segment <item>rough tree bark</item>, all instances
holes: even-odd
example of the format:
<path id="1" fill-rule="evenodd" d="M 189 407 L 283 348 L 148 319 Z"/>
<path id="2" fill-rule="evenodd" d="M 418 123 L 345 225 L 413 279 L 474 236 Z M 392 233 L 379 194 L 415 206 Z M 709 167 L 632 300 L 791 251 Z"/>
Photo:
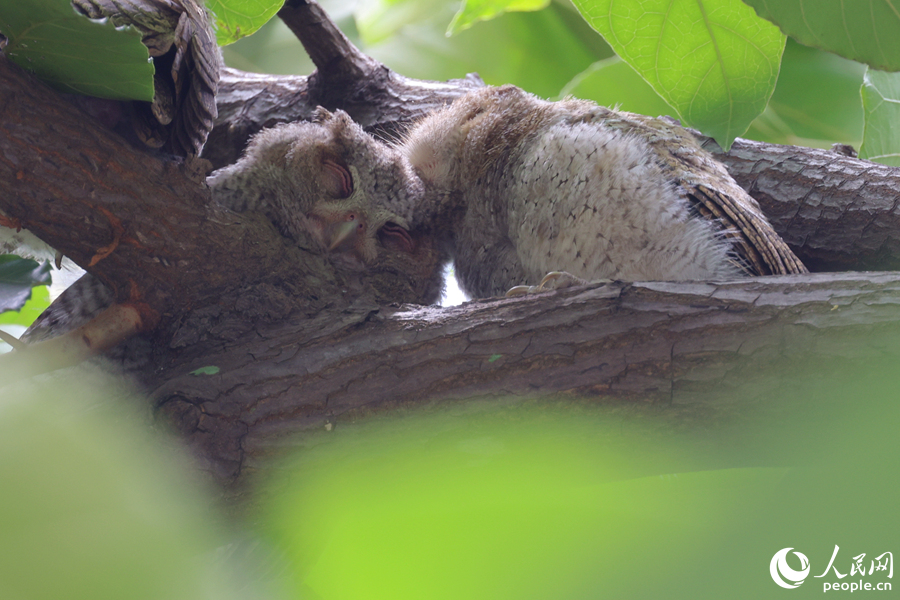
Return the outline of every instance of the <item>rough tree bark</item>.
<path id="1" fill-rule="evenodd" d="M 176 426 L 219 481 L 235 490 L 277 450 L 299 433 L 376 410 L 465 398 L 554 393 L 669 406 L 711 401 L 761 371 L 794 355 L 863 358 L 881 351 L 868 339 L 873 330 L 893 332 L 900 326 L 900 274 L 821 274 L 712 283 L 648 283 L 595 285 L 524 298 L 480 301 L 449 309 L 388 305 L 368 281 L 344 281 L 324 258 L 290 246 L 261 217 L 234 214 L 212 205 L 195 163 L 183 164 L 133 148 L 60 96 L 0 57 L 0 207 L 14 224 L 29 228 L 115 289 L 118 303 L 138 309 L 151 350 L 134 373 L 161 416 Z M 813 269 L 895 268 L 899 232 L 896 200 L 898 170 L 827 152 L 738 141 L 724 159 L 744 186 L 761 201 L 777 229 Z M 310 78 L 257 76 L 229 70 L 222 81 L 218 125 L 210 137 L 208 158 L 217 166 L 236 158 L 249 135 L 261 127 L 306 116 L 317 105 L 345 109 L 372 130 L 390 130 L 480 84 L 476 76 L 444 84 L 402 78 L 357 52 L 314 3 L 289 2 L 280 14 L 308 46 L 320 69 Z M 191 375 L 203 366 L 218 366 L 216 375 Z"/>

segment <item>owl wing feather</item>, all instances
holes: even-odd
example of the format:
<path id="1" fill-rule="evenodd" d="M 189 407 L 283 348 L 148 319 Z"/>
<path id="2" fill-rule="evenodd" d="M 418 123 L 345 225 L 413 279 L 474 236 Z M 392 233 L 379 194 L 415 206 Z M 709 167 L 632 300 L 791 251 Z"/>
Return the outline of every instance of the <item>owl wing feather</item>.
<path id="1" fill-rule="evenodd" d="M 695 138 L 680 126 L 665 119 L 603 109 L 602 118 L 607 125 L 643 138 L 653 147 L 660 165 L 666 170 L 697 213 L 715 224 L 722 234 L 732 240 L 737 266 L 749 275 L 794 274 L 807 272 L 806 268 L 772 227 L 753 198 L 731 178 L 724 166 L 699 146 Z"/>

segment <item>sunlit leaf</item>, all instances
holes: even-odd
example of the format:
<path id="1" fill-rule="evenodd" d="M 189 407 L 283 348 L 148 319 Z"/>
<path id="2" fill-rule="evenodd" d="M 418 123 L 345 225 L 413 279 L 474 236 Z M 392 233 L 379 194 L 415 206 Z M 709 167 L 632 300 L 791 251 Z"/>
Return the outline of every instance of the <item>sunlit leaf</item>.
<path id="1" fill-rule="evenodd" d="M 887 0 L 858 0 L 851 2 L 844 0 L 743 0 L 749 5 L 755 8 L 759 15 L 775 23 L 786 33 L 806 45 L 833 52 L 847 58 L 866 63 L 875 68 L 886 70 L 900 70 L 900 4 Z"/>
<path id="2" fill-rule="evenodd" d="M 217 44 L 225 46 L 234 42 L 255 32 L 272 18 L 284 4 L 284 0 L 209 0 L 206 4 L 207 8 L 215 15 Z"/>
<path id="3" fill-rule="evenodd" d="M 636 0 L 632 2 L 614 2 L 610 0 L 574 0 L 575 4 L 592 27 L 602 34 L 611 47 L 675 109 L 683 122 L 712 136 L 724 147 L 729 147 L 734 138 L 744 133 L 752 120 L 762 113 L 775 87 L 785 39 L 776 27 L 756 16 L 750 8 L 738 0 Z"/>
<path id="4" fill-rule="evenodd" d="M 859 157 L 893 166 L 900 166 L 900 73 L 889 73 L 870 69 L 866 73 L 862 90 L 863 104 L 865 112 L 865 130 L 863 142 Z"/>
<path id="5" fill-rule="evenodd" d="M 26 327 L 31 325 L 38 316 L 49 306 L 50 300 L 49 289 L 47 285 L 37 285 L 31 289 L 31 296 L 19 310 L 7 310 L 4 312 L 0 312 L 0 324 L 6 324 L 17 325 Z"/>
<path id="6" fill-rule="evenodd" d="M 755 119 L 743 137 L 772 143 L 800 145 L 827 148 L 836 143 L 850 143 L 857 146 L 862 138 L 863 116 L 859 93 L 865 66 L 823 51 L 807 47 L 788 40 L 776 89 L 764 113 Z M 651 116 L 676 114 L 635 71 L 617 57 L 597 62 L 570 82 L 561 92 L 560 97 L 572 96 L 594 100 L 600 104 Z"/>
<path id="7" fill-rule="evenodd" d="M 37 285 L 45 285 L 50 283 L 50 266 L 48 262 L 40 263 L 31 259 L 26 259 L 13 255 L 1 255 L 0 260 L 0 312 L 11 310 L 19 310 L 31 296 L 33 287 Z"/>
<path id="8" fill-rule="evenodd" d="M 448 35 L 457 33 L 472 26 L 477 22 L 490 20 L 507 12 L 530 11 L 540 10 L 549 5 L 550 0 L 464 0 L 460 9 L 456 14 L 447 31 Z"/>
<path id="9" fill-rule="evenodd" d="M 0 31 L 10 40 L 3 53 L 13 61 L 34 73 L 50 85 L 62 91 L 100 97 L 118 99 L 152 100 L 154 91 L 152 79 L 154 70 L 147 48 L 142 44 L 140 32 L 132 28 L 116 28 L 111 22 L 91 20 L 77 13 L 68 0 L 0 0 Z"/>

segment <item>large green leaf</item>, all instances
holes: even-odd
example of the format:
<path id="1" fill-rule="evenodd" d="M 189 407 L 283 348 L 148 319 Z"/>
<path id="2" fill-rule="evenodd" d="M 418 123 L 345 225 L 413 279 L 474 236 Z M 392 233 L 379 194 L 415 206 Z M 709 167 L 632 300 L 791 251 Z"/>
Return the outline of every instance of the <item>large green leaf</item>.
<path id="1" fill-rule="evenodd" d="M 0 0 L 0 30 L 9 40 L 4 53 L 21 66 L 33 72 L 49 84 L 61 91 L 115 99 L 130 99 L 152 101 L 154 92 L 152 79 L 154 68 L 147 49 L 141 41 L 141 34 L 132 28 L 116 28 L 111 22 L 90 20 L 76 12 L 68 0 Z"/>
<path id="2" fill-rule="evenodd" d="M 863 131 L 863 113 L 859 93 L 865 66 L 824 51 L 808 47 L 789 39 L 783 57 L 778 83 L 765 112 L 755 120 L 746 134 L 748 138 L 775 143 L 827 148 L 836 143 L 847 143 L 858 147 Z"/>
<path id="3" fill-rule="evenodd" d="M 465 0 L 448 28 L 448 35 L 457 33 L 472 26 L 479 21 L 487 21 L 507 12 L 528 11 L 533 11 L 545 8 L 549 5 L 550 0 Z"/>
<path id="4" fill-rule="evenodd" d="M 864 138 L 860 153 L 860 157 L 894 166 L 900 166 L 900 73 L 887 73 L 870 69 L 865 76 L 862 92 L 863 103 L 866 117 Z"/>
<path id="5" fill-rule="evenodd" d="M 776 88 L 764 113 L 755 119 L 743 137 L 773 143 L 827 148 L 836 143 L 849 143 L 857 146 L 862 138 L 863 114 L 859 96 L 865 65 L 788 40 L 782 62 L 781 72 Z M 569 95 L 593 100 L 604 106 L 618 106 L 623 110 L 652 116 L 677 114 L 632 68 L 616 57 L 596 63 L 575 78 L 562 90 L 561 97 Z"/>
<path id="6" fill-rule="evenodd" d="M 778 25 L 784 33 L 793 37 L 804 44 L 830 51 L 851 59 L 866 63 L 876 68 L 891 71 L 900 69 L 900 3 L 890 0 L 743 0 L 755 9 L 759 15 Z"/>
<path id="7" fill-rule="evenodd" d="M 738 0 L 636 0 L 629 2 L 614 2 L 610 0 L 573 0 L 585 19 L 601 34 L 615 51 L 645 79 L 677 112 L 682 121 L 714 137 L 724 147 L 729 147 L 734 138 L 744 133 L 750 124 L 764 109 L 775 87 L 785 39 L 778 29 L 755 15 L 751 9 Z"/>
<path id="8" fill-rule="evenodd" d="M 228 45 L 255 32 L 272 18 L 284 4 L 284 0 L 208 0 L 206 7 L 215 15 L 217 41 L 219 45 Z"/>
<path id="9" fill-rule="evenodd" d="M 40 263 L 30 259 L 26 259 L 13 255 L 1 255 L 0 260 L 0 313 L 9 310 L 19 311 L 31 296 L 33 287 L 37 285 L 44 285 L 50 283 L 50 263 Z"/>
<path id="10" fill-rule="evenodd" d="M 619 420 L 614 427 L 599 414 L 546 407 L 535 409 L 508 406 L 492 411 L 472 411 L 467 408 L 429 415 L 415 414 L 336 430 L 309 445 L 283 473 L 288 484 L 277 482 L 267 526 L 292 567 L 289 577 L 297 588 L 292 598 L 411 599 L 628 598 L 650 597 L 684 565 L 677 557 L 686 548 L 705 559 L 717 554 L 721 530 L 739 530 L 748 510 L 772 496 L 786 469 L 724 469 L 673 473 L 669 456 L 684 449 L 656 454 L 656 443 Z M 664 597 L 687 597 L 670 593 Z"/>

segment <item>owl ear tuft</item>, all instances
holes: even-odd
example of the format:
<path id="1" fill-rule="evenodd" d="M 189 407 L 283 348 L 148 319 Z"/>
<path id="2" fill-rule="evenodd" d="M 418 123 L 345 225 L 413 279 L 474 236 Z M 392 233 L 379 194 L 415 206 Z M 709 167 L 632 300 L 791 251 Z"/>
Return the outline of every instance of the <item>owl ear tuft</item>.
<path id="1" fill-rule="evenodd" d="M 340 159 L 336 157 L 327 155 L 322 158 L 322 181 L 330 196 L 336 199 L 345 199 L 351 196 L 354 190 L 353 179 L 351 174 L 345 163 Z"/>
<path id="2" fill-rule="evenodd" d="M 321 124 L 326 123 L 333 118 L 333 114 L 322 106 L 317 106 L 313 112 L 312 116 L 310 120 L 312 123 Z"/>

